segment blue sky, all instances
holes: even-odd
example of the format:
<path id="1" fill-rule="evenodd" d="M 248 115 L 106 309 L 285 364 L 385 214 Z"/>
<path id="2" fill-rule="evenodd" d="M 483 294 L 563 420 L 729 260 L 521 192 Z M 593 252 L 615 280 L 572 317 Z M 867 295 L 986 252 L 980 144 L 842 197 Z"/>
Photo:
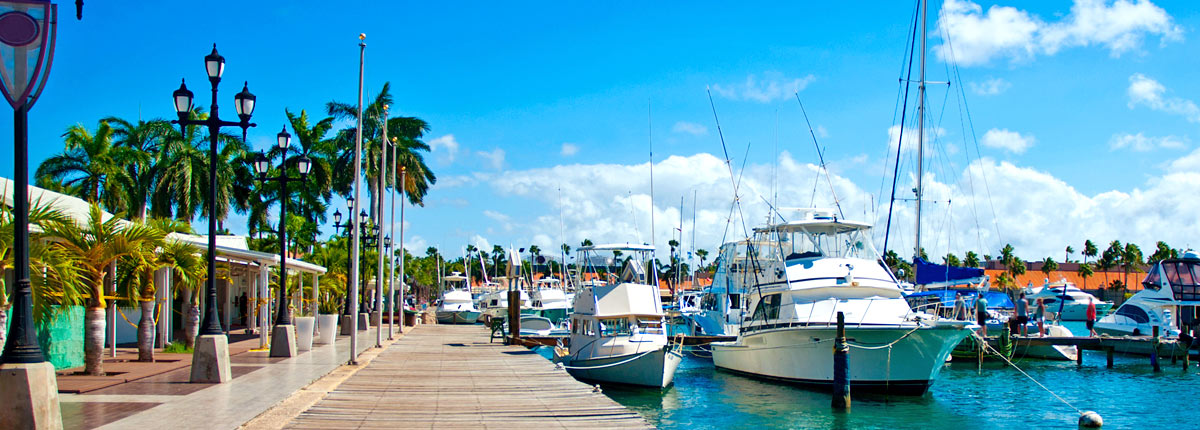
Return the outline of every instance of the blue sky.
<path id="1" fill-rule="evenodd" d="M 898 84 L 914 5 L 909 2 L 837 3 L 575 3 L 467 4 L 376 2 L 357 7 L 319 2 L 223 2 L 209 4 L 88 2 L 83 21 L 74 21 L 72 4 L 64 4 L 52 79 L 30 117 L 32 165 L 62 150 L 60 134 L 77 121 L 93 129 L 101 116 L 170 117 L 170 92 L 186 77 L 194 91 L 205 88 L 202 59 L 214 41 L 228 62 L 220 100 L 227 113 L 243 79 L 259 101 L 250 143 L 265 148 L 284 121 L 284 108 L 321 115 L 327 100 L 354 101 L 357 84 L 357 33 L 367 33 L 367 98 L 389 80 L 396 100 L 392 113 L 422 117 L 431 123 L 429 163 L 440 178 L 423 207 L 408 211 L 410 250 L 439 245 L 452 255 L 466 243 L 553 247 L 562 242 L 650 241 L 648 143 L 652 138 L 655 155 L 655 243 L 663 245 L 679 222 L 680 196 L 685 197 L 685 246 L 715 250 L 721 240 L 763 221 L 775 188 L 781 208 L 833 204 L 825 178 L 813 193 L 816 153 L 793 93 L 798 90 L 826 156 L 839 200 L 848 216 L 883 224 L 894 153 L 889 155 L 889 129 L 896 124 Z M 924 243 L 931 254 L 972 250 L 987 255 L 1012 242 L 1023 259 L 1060 258 L 1066 244 L 1080 248 L 1084 239 L 1133 241 L 1147 249 L 1160 239 L 1182 248 L 1197 243 L 1195 190 L 1200 183 L 1198 84 L 1194 78 L 1200 16 L 1190 2 L 1104 0 L 975 2 L 957 0 L 930 3 L 928 80 L 953 83 L 929 86 L 929 184 Z M 733 190 L 705 88 L 711 89 L 735 172 L 745 163 L 741 218 L 726 228 Z M 904 255 L 912 243 L 912 204 L 900 202 L 892 242 Z M 899 189 L 911 188 L 913 157 L 905 150 Z M 0 175 L 12 175 L 12 157 L 0 157 Z M 0 116 L 0 129 L 11 129 L 11 116 Z M 235 216 L 226 223 L 237 232 L 243 218 Z M 947 39 L 954 45 L 955 62 L 946 57 Z"/>

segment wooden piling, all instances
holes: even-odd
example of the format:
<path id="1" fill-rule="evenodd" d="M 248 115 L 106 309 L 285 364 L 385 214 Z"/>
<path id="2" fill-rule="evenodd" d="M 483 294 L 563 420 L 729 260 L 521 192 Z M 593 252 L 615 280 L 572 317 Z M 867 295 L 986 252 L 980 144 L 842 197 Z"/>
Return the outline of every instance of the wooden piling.
<path id="1" fill-rule="evenodd" d="M 1153 326 L 1152 335 L 1152 339 L 1153 339 L 1151 352 L 1150 357 L 1151 364 L 1154 372 L 1160 372 L 1161 370 L 1158 357 L 1159 337 L 1159 326 Z"/>
<path id="2" fill-rule="evenodd" d="M 1182 367 L 1185 372 L 1188 370 L 1189 366 L 1191 345 L 1189 344 L 1183 346 L 1183 355 L 1182 359 L 1183 363 Z M 1193 330 L 1189 327 L 1185 327 L 1183 332 L 1189 334 L 1188 339 L 1193 335 Z"/>
<path id="3" fill-rule="evenodd" d="M 837 312 L 837 326 L 834 347 L 834 366 L 832 407 L 837 410 L 849 410 L 851 405 L 850 392 L 850 383 L 848 375 L 848 353 L 849 347 L 846 341 L 845 331 L 844 316 L 843 312 Z"/>
<path id="4" fill-rule="evenodd" d="M 1084 350 L 1081 345 L 1076 347 L 1077 355 L 1076 359 L 1077 365 L 1077 366 L 1082 367 L 1083 363 Z"/>
<path id="5" fill-rule="evenodd" d="M 520 310 L 521 302 L 519 290 L 510 290 L 508 293 L 508 321 L 510 333 L 511 344 L 519 344 L 520 332 Z"/>
<path id="6" fill-rule="evenodd" d="M 1106 354 L 1106 367 L 1111 369 L 1114 365 L 1114 348 L 1110 346 L 1110 347 L 1105 348 Z"/>

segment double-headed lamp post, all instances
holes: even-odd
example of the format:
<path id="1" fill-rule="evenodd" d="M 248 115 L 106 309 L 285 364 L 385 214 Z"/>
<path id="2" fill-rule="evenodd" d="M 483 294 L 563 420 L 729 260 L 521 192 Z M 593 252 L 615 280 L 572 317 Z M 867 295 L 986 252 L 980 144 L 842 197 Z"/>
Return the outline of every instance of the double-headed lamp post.
<path id="1" fill-rule="evenodd" d="M 294 159 L 296 168 L 300 175 L 297 179 L 288 175 L 288 152 L 290 148 L 291 136 L 287 131 L 285 126 L 281 132 L 277 134 L 277 145 L 281 158 L 278 176 L 268 176 L 273 158 L 259 152 L 253 163 L 253 168 L 260 182 L 278 181 L 280 185 L 279 201 L 280 205 L 280 216 L 277 229 L 280 241 L 280 278 L 277 297 L 278 304 L 275 325 L 273 330 L 270 353 L 270 357 L 291 357 L 296 355 L 297 349 L 295 339 L 295 333 L 291 318 L 287 311 L 287 258 L 288 254 L 287 227 L 287 214 L 286 207 L 290 197 L 287 186 L 289 181 L 298 181 L 304 184 L 311 167 L 311 161 L 306 155 Z"/>
<path id="2" fill-rule="evenodd" d="M 46 359 L 40 347 L 33 318 L 33 300 L 30 276 L 29 245 L 28 152 L 28 112 L 44 88 L 52 61 L 56 35 L 56 6 L 48 1 L 0 1 L 0 59 L 4 60 L 0 70 L 0 89 L 14 112 L 13 131 L 14 135 L 13 222 L 12 256 L 13 260 L 12 323 L 0 359 L 0 425 L 15 428 L 61 428 L 62 424 L 54 368 Z"/>
<path id="3" fill-rule="evenodd" d="M 205 309 L 193 356 L 190 381 L 199 383 L 226 382 L 231 378 L 228 350 L 228 341 L 218 317 L 216 281 L 217 187 L 217 148 L 221 127 L 238 127 L 244 130 L 257 125 L 249 122 L 256 103 L 256 97 L 248 91 L 248 83 L 234 98 L 238 122 L 220 120 L 217 101 L 218 87 L 223 74 L 225 62 L 214 44 L 212 52 L 204 58 L 206 71 L 211 89 L 211 103 L 209 115 L 206 119 L 191 119 L 193 104 L 193 94 L 184 83 L 172 94 L 178 119 L 171 122 L 180 125 L 181 129 L 188 126 L 207 126 L 210 140 L 209 157 L 207 216 L 208 222 L 207 271 Z"/>

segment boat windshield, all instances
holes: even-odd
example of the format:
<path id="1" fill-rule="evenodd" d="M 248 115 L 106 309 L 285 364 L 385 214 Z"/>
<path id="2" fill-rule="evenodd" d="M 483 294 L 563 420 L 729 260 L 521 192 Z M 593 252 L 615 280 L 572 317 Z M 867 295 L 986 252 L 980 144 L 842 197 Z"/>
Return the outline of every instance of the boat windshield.
<path id="1" fill-rule="evenodd" d="M 1152 270 L 1143 282 L 1144 287 L 1154 290 L 1160 289 L 1165 280 L 1170 286 L 1176 301 L 1200 301 L 1200 260 L 1164 260 L 1159 263 L 1160 270 Z"/>
<path id="2" fill-rule="evenodd" d="M 865 233 L 867 229 L 809 229 L 801 227 L 796 229 L 759 231 L 759 235 L 767 235 L 771 244 L 752 251 L 768 261 L 791 260 L 822 257 L 827 258 L 850 258 L 870 260 L 878 260 L 878 254 Z"/>

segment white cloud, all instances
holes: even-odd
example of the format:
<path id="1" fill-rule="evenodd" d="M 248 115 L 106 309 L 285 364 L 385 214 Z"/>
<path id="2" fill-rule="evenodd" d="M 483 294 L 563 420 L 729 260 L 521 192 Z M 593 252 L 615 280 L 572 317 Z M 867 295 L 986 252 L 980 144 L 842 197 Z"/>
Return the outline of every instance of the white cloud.
<path id="1" fill-rule="evenodd" d="M 761 78 L 754 74 L 748 75 L 744 84 L 718 85 L 713 85 L 711 89 L 721 96 L 730 99 L 767 103 L 790 97 L 796 92 L 803 90 L 809 84 L 816 79 L 813 74 L 798 78 L 788 78 L 778 72 L 765 72 Z"/>
<path id="2" fill-rule="evenodd" d="M 982 138 L 983 145 L 988 147 L 1000 149 L 1015 153 L 1023 153 L 1035 143 L 1035 137 L 1028 135 L 1024 135 L 1005 129 L 989 129 Z"/>
<path id="3" fill-rule="evenodd" d="M 490 251 L 492 248 L 492 246 L 488 239 L 478 234 L 473 234 L 468 242 L 480 249 Z"/>
<path id="4" fill-rule="evenodd" d="M 488 162 L 488 165 L 494 169 L 499 170 L 504 167 L 506 152 L 500 148 L 496 148 L 491 151 L 477 151 L 476 154 Z"/>
<path id="5" fill-rule="evenodd" d="M 1130 77 L 1130 84 L 1127 91 L 1129 99 L 1128 105 L 1131 109 L 1141 105 L 1154 110 L 1182 116 L 1190 122 L 1200 122 L 1200 108 L 1193 101 L 1177 97 L 1164 97 L 1166 90 L 1165 86 L 1153 79 L 1139 73 Z"/>
<path id="6" fill-rule="evenodd" d="M 679 121 L 674 124 L 672 131 L 676 133 L 681 133 L 690 134 L 696 136 L 702 136 L 708 134 L 708 129 L 703 125 L 685 121 Z"/>
<path id="7" fill-rule="evenodd" d="M 916 151 L 918 141 L 917 128 L 904 128 L 902 137 L 900 126 L 894 125 L 888 128 L 888 154 L 896 154 L 896 146 L 899 142 L 899 139 L 903 138 L 903 151 L 907 153 Z M 937 138 L 942 136 L 946 133 L 945 129 L 940 127 L 930 130 L 926 130 L 925 138 L 925 144 L 929 145 Z"/>
<path id="8" fill-rule="evenodd" d="M 578 145 L 571 143 L 563 143 L 561 146 L 560 153 L 562 156 L 567 157 L 573 156 L 577 154 L 579 150 Z"/>
<path id="9" fill-rule="evenodd" d="M 1186 139 L 1181 139 L 1174 136 L 1151 137 L 1139 132 L 1136 134 L 1128 134 L 1114 135 L 1110 140 L 1109 145 L 1110 149 L 1114 150 L 1128 148 L 1134 151 L 1143 152 L 1149 151 L 1157 148 L 1170 149 L 1181 149 L 1186 147 Z"/>
<path id="10" fill-rule="evenodd" d="M 1011 87 L 1011 83 L 1001 78 L 991 78 L 983 82 L 969 82 L 970 89 L 976 94 L 986 96 L 995 95 L 1002 93 Z"/>
<path id="11" fill-rule="evenodd" d="M 926 200 L 923 244 L 932 256 L 953 252 L 960 256 L 967 251 L 994 255 L 1008 242 L 1024 260 L 1039 260 L 1047 256 L 1059 257 L 1066 244 L 1079 248 L 1085 239 L 1107 244 L 1112 239 L 1135 243 L 1146 249 L 1159 239 L 1175 247 L 1198 246 L 1189 240 L 1200 236 L 1200 225 L 1192 219 L 1200 207 L 1200 201 L 1191 197 L 1200 185 L 1200 148 L 1165 164 L 1160 172 L 1145 172 L 1151 177 L 1143 185 L 1086 194 L 1048 172 L 985 158 L 963 168 L 952 181 L 928 171 L 924 179 Z M 672 156 L 654 165 L 656 201 L 651 207 L 649 195 L 648 164 L 575 164 L 504 172 L 488 185 L 531 211 L 513 219 L 513 231 L 496 236 L 494 242 L 524 244 L 534 243 L 546 250 L 557 249 L 557 243 L 566 242 L 575 247 L 585 238 L 597 242 L 650 242 L 650 214 L 654 213 L 655 237 L 660 259 L 666 255 L 667 244 L 679 222 L 679 195 L 685 195 L 684 220 L 685 248 L 691 249 L 691 231 L 696 231 L 697 247 L 715 253 L 720 242 L 736 240 L 766 219 L 768 207 L 761 197 L 769 196 L 774 180 L 774 163 L 747 164 L 740 193 L 741 207 L 729 219 L 732 188 L 723 162 L 718 156 L 702 153 L 689 156 Z M 813 202 L 812 185 L 820 168 L 797 160 L 784 151 L 778 160 L 779 194 L 779 207 L 834 207 L 824 179 Z M 887 199 L 873 196 L 879 181 L 867 180 L 863 188 L 834 172 L 831 181 L 847 218 L 873 223 L 876 248 L 882 248 L 882 230 L 887 218 Z M 902 255 L 911 255 L 914 219 L 912 203 L 897 202 L 889 246 Z M 560 203 L 566 236 L 560 240 L 558 223 Z M 916 184 L 910 174 L 898 188 L 906 191 Z M 696 221 L 692 221 L 691 193 L 697 196 Z M 979 188 L 985 175 L 991 189 L 986 193 Z M 482 237 L 472 237 L 470 243 L 479 243 Z"/>
<path id="12" fill-rule="evenodd" d="M 456 140 L 453 134 L 448 134 L 431 140 L 427 142 L 430 147 L 432 153 L 437 154 L 445 151 L 443 158 L 447 163 L 455 160 L 459 148 L 459 144 Z"/>
<path id="13" fill-rule="evenodd" d="M 1031 60 L 1037 55 L 1054 55 L 1064 48 L 1094 46 L 1104 46 L 1114 58 L 1140 48 L 1146 36 L 1158 36 L 1161 43 L 1182 40 L 1182 30 L 1164 10 L 1147 0 L 1116 0 L 1110 4 L 1103 0 L 1076 0 L 1069 13 L 1057 21 L 1047 22 L 1025 11 L 1013 7 L 993 5 L 985 11 L 979 4 L 966 0 L 946 0 L 941 8 L 938 21 L 939 34 L 950 41 L 934 48 L 943 61 L 952 57 L 963 66 L 986 64 L 997 58 L 1007 58 L 1015 62 Z"/>

